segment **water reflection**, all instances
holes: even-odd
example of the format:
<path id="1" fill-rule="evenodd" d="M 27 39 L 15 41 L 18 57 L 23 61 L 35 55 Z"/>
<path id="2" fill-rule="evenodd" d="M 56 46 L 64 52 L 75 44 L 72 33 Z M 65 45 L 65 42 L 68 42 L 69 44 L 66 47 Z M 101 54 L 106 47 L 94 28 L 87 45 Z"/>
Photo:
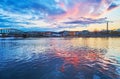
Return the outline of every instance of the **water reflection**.
<path id="1" fill-rule="evenodd" d="M 120 44 L 119 42 L 120 38 L 41 38 L 36 39 L 38 38 L 34 39 L 14 40 L 0 40 L 0 79 L 120 79 L 120 63 L 119 65 L 120 59 L 119 54 L 120 48 Z"/>

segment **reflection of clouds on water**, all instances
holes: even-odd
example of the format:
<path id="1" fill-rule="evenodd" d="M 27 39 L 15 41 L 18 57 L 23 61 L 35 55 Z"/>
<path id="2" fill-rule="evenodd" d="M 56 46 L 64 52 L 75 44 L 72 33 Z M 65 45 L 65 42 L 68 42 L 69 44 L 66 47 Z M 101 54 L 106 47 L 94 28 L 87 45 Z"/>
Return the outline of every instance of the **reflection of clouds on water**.
<path id="1" fill-rule="evenodd" d="M 105 78 L 106 76 L 106 79 L 112 79 L 116 78 L 117 79 L 118 75 L 116 74 L 116 70 L 115 66 L 111 65 L 112 62 L 114 62 L 104 57 L 104 54 L 108 52 L 102 51 L 104 50 L 99 50 L 95 49 L 87 48 L 82 47 L 82 48 L 75 49 L 74 52 L 70 50 L 69 51 L 57 49 L 57 47 L 55 51 L 56 51 L 56 56 L 57 56 L 63 59 L 64 61 L 64 62 L 61 67 L 60 70 L 62 72 L 66 74 L 66 73 L 70 73 L 68 74 L 71 75 L 74 77 L 76 77 L 76 74 L 84 74 L 81 76 L 85 78 L 82 79 L 93 79 L 97 74 L 97 77 L 101 78 Z M 73 75 L 71 73 L 71 72 L 73 73 L 77 73 Z M 71 71 L 69 72 L 69 70 L 73 70 Z M 85 76 L 86 75 L 88 76 Z"/>
<path id="2" fill-rule="evenodd" d="M 91 38 L 73 38 L 75 39 L 68 38 L 41 38 L 39 39 L 31 40 L 25 39 L 24 41 L 22 40 L 13 40 L 1 41 L 0 44 L 1 48 L 0 46 L 0 78 L 7 79 L 11 78 L 14 79 L 62 79 L 120 79 L 119 72 L 119 66 L 120 68 L 117 58 L 119 56 L 114 55 L 112 48 L 113 46 L 108 46 L 110 45 L 114 45 L 114 49 L 115 48 L 119 48 L 115 46 L 117 45 L 116 41 L 115 44 L 113 39 Z M 112 59 L 109 57 L 110 55 L 114 57 L 114 59 Z M 109 52 L 112 52 L 112 54 L 109 54 Z"/>
<path id="3" fill-rule="evenodd" d="M 109 53 L 107 49 L 109 48 L 109 39 L 107 38 L 104 39 L 98 38 L 96 40 L 92 40 L 95 38 L 78 38 L 77 40 L 71 39 L 67 38 L 69 39 L 65 39 L 68 41 L 64 41 L 60 42 L 55 40 L 51 43 L 56 44 L 53 47 L 53 49 L 58 57 L 62 57 L 60 58 L 64 59 L 64 63 L 62 65 L 60 69 L 61 72 L 65 72 L 72 68 L 74 67 L 69 68 L 71 65 L 75 67 L 73 68 L 76 68 L 75 72 L 77 70 L 78 70 L 82 71 L 88 75 L 90 75 L 92 76 L 85 79 L 92 79 L 99 76 L 99 78 L 113 79 L 115 78 L 117 79 L 118 77 L 116 69 L 116 67 L 111 64 L 115 63 L 114 64 L 118 62 L 116 60 L 112 60 L 108 58 L 105 57 L 106 54 Z M 89 47 L 94 47 L 94 46 L 98 48 L 91 48 Z M 101 40 L 105 39 L 104 40 L 104 41 Z M 71 72 L 73 72 L 72 70 Z M 96 75 L 97 72 L 97 76 Z M 82 46 L 84 47 L 81 47 Z"/>

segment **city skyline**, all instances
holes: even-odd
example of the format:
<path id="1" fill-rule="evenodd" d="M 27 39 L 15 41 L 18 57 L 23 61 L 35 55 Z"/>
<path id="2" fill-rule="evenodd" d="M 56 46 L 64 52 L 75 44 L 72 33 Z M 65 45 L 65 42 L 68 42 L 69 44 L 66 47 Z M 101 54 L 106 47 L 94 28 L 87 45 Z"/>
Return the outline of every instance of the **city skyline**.
<path id="1" fill-rule="evenodd" d="M 78 31 L 84 30 L 86 29 L 91 31 L 96 30 L 102 30 L 106 29 L 106 22 L 109 21 L 110 21 L 109 25 L 109 29 L 111 30 L 118 29 L 120 28 L 120 9 L 119 4 L 120 6 L 120 1 L 118 0 L 34 0 L 36 1 L 30 0 L 29 1 L 23 0 L 18 1 L 12 0 L 1 0 L 0 5 L 0 28 L 15 28 L 25 30 L 29 29 L 31 30 L 50 31 L 59 31 L 63 30 Z"/>

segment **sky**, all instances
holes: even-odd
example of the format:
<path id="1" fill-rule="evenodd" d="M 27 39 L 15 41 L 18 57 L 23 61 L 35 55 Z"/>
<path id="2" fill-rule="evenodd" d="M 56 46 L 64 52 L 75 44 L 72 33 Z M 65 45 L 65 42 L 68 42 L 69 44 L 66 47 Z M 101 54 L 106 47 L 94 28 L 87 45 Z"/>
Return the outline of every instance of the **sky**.
<path id="1" fill-rule="evenodd" d="M 118 29 L 120 28 L 120 0 L 0 0 L 0 28 L 13 28 L 25 30 L 30 30 L 49 31 L 57 31 L 66 30 L 75 31 L 88 30 L 93 31 L 98 30 L 102 30 L 106 29 L 106 22 L 109 21 L 109 29 L 113 30 Z"/>

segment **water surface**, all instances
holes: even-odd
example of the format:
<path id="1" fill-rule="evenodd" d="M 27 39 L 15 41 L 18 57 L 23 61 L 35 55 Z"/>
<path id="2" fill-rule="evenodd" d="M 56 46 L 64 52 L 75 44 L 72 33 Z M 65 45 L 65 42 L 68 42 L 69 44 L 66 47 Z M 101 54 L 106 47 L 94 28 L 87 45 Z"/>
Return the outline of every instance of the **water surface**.
<path id="1" fill-rule="evenodd" d="M 7 40 L 0 39 L 0 79 L 120 79 L 120 38 L 28 38 L 26 39 L 5 39 Z"/>

